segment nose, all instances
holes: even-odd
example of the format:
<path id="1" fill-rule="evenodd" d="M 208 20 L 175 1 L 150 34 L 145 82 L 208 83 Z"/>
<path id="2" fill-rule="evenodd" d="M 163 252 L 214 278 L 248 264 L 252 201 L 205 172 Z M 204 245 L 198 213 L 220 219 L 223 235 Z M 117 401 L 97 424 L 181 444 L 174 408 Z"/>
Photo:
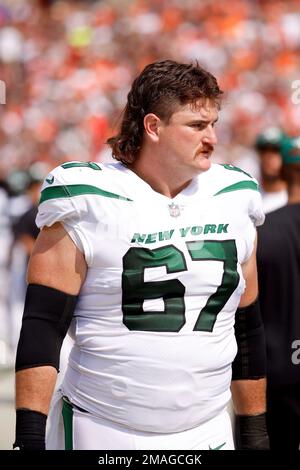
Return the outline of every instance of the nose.
<path id="1" fill-rule="evenodd" d="M 217 138 L 216 133 L 214 128 L 211 124 L 207 126 L 206 131 L 203 137 L 203 142 L 208 144 L 213 145 L 217 144 Z"/>

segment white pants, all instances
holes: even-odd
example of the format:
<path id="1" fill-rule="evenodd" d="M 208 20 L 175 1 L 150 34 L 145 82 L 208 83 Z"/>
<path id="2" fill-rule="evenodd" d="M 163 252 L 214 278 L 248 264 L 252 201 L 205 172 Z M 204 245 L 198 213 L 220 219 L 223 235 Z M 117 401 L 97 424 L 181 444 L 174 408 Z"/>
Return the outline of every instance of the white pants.
<path id="1" fill-rule="evenodd" d="M 182 432 L 163 434 L 135 431 L 113 422 L 96 417 L 69 406 L 64 405 L 64 421 L 62 417 L 62 398 L 57 396 L 54 400 L 50 419 L 51 427 L 47 435 L 46 449 L 100 450 L 223 450 L 234 450 L 231 422 L 228 412 L 225 410 L 219 415 L 208 422 L 197 427 Z"/>

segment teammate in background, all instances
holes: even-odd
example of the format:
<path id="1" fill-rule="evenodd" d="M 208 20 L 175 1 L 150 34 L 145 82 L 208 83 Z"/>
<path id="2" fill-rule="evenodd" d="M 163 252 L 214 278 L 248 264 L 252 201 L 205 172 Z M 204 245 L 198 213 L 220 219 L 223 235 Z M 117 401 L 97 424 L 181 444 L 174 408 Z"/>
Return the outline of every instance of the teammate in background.
<path id="1" fill-rule="evenodd" d="M 42 190 L 37 223 L 42 228 L 29 264 L 27 295 L 16 363 L 16 399 L 17 415 L 15 448 L 40 449 L 45 447 L 45 425 L 58 368 L 59 346 L 70 324 L 75 336 L 75 342 L 62 386 L 53 403 L 51 432 L 47 441 L 47 448 L 88 449 L 233 449 L 233 437 L 227 409 L 231 385 L 236 412 L 240 417 L 242 449 L 261 449 L 269 446 L 265 425 L 265 361 L 264 334 L 257 303 L 257 276 L 255 252 L 256 226 L 264 220 L 258 185 L 250 176 L 230 165 L 212 165 L 209 158 L 217 141 L 214 127 L 218 117 L 222 93 L 214 77 L 199 66 L 165 60 L 148 65 L 135 80 L 129 93 L 119 134 L 108 141 L 118 163 L 100 165 L 93 163 L 71 162 L 58 167 L 46 178 Z"/>
<path id="2" fill-rule="evenodd" d="M 300 157 L 300 137 L 292 139 L 287 137 L 282 141 L 281 152 L 283 163 L 283 177 L 287 183 L 288 197 L 288 205 L 268 214 L 264 226 L 259 229 L 258 246 L 258 267 L 261 309 L 266 332 L 267 352 L 267 376 L 268 380 L 267 397 L 267 420 L 271 449 L 299 449 L 300 439 L 300 320 L 299 312 L 300 298 Z"/>
<path id="3" fill-rule="evenodd" d="M 281 207 L 287 204 L 288 194 L 287 196 L 286 182 L 282 179 L 281 172 L 282 162 L 280 152 L 280 145 L 284 136 L 281 130 L 275 127 L 265 129 L 257 138 L 255 146 L 259 156 L 260 164 L 261 178 L 260 182 L 264 212 L 268 213 Z"/>

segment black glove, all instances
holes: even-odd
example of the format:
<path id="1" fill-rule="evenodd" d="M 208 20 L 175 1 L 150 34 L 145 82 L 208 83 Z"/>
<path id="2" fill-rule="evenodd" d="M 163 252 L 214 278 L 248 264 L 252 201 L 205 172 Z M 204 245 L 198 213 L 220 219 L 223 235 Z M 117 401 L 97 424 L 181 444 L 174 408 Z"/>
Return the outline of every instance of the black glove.
<path id="1" fill-rule="evenodd" d="M 16 409 L 16 433 L 15 442 L 13 445 L 13 450 L 45 450 L 45 442 L 46 424 L 47 416 L 40 412 L 32 410 L 26 409 Z"/>
<path id="2" fill-rule="evenodd" d="M 244 416 L 236 416 L 236 446 L 237 450 L 269 450 L 269 438 L 267 433 L 266 424 L 266 412 L 258 415 Z"/>

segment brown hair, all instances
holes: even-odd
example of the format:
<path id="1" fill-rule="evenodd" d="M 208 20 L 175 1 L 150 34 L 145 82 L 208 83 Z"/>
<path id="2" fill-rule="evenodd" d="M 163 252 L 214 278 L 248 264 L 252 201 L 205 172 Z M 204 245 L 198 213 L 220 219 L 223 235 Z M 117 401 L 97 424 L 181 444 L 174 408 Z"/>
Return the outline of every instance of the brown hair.
<path id="1" fill-rule="evenodd" d="M 108 139 L 107 143 L 111 147 L 114 158 L 126 164 L 133 163 L 138 156 L 142 143 L 144 131 L 143 121 L 146 114 L 154 113 L 167 123 L 178 106 L 196 102 L 202 98 L 210 98 L 219 108 L 222 93 L 214 76 L 197 64 L 188 64 L 180 63 L 170 60 L 163 60 L 148 65 L 134 81 L 128 94 L 127 101 L 124 111 L 119 133 L 115 136 Z"/>

